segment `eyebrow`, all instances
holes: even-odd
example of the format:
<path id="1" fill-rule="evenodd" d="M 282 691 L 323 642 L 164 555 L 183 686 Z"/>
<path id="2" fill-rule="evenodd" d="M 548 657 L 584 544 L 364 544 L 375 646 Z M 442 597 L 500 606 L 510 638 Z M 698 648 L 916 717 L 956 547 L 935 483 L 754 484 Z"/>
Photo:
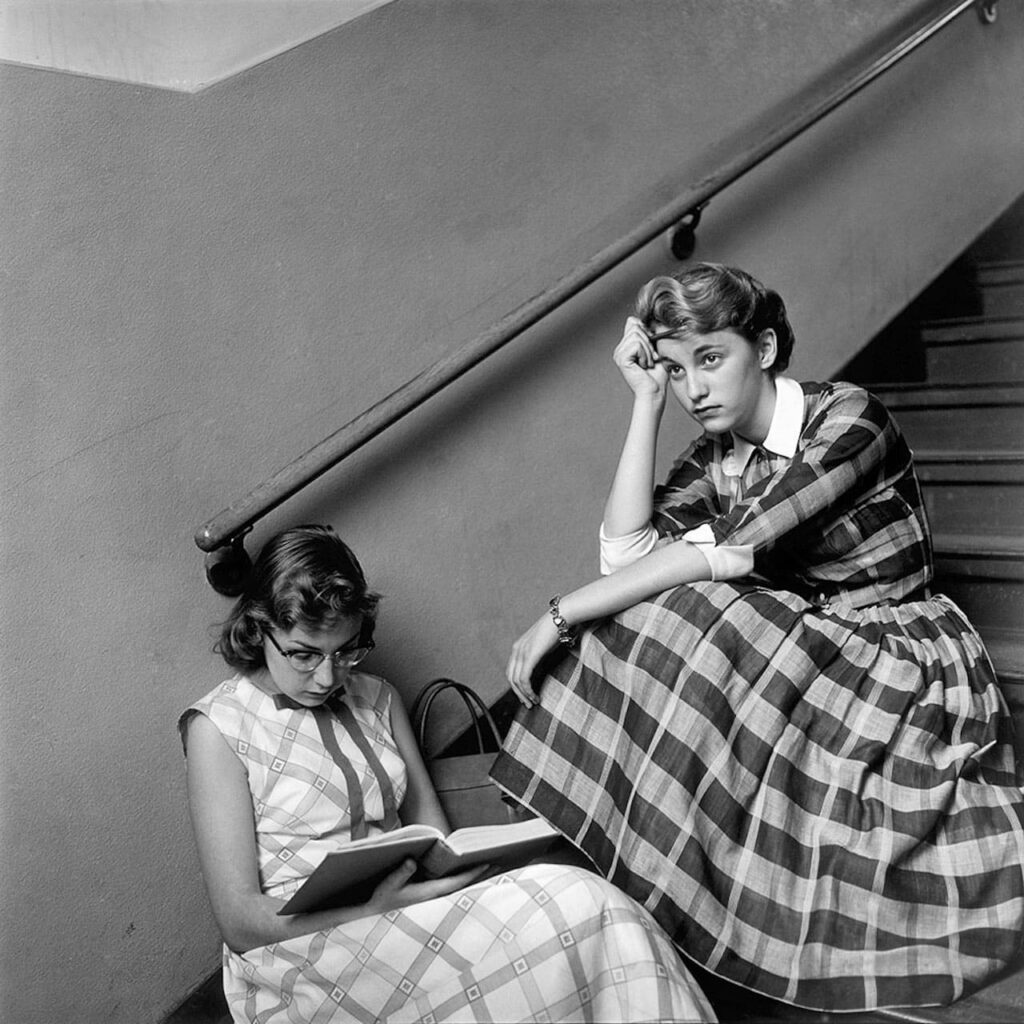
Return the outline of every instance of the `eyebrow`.
<path id="1" fill-rule="evenodd" d="M 313 645 L 299 640 L 295 640 L 290 642 L 302 649 L 311 653 L 316 653 L 326 655 L 328 653 Z M 356 632 L 340 645 L 332 653 L 342 650 L 360 639 L 362 632 L 362 626 Z"/>

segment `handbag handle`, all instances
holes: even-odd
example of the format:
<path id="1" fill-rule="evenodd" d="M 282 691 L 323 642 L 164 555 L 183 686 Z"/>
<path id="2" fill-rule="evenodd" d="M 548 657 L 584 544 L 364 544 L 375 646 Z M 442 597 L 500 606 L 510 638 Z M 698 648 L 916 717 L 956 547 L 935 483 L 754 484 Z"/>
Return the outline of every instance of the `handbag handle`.
<path id="1" fill-rule="evenodd" d="M 451 689 L 460 696 L 469 712 L 476 736 L 479 753 L 485 753 L 485 744 L 480 725 L 481 720 L 485 722 L 494 741 L 496 750 L 500 750 L 501 740 L 497 726 L 487 706 L 476 692 L 468 686 L 455 680 L 447 678 L 441 678 L 431 681 L 417 696 L 410 712 L 420 749 L 425 752 L 425 743 L 426 731 L 430 710 L 437 697 L 446 690 Z"/>

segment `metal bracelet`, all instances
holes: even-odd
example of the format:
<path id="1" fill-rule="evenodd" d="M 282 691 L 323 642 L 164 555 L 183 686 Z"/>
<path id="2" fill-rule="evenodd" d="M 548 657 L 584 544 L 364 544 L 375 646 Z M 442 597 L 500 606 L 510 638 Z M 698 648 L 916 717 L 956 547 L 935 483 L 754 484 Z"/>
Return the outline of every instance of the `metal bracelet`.
<path id="1" fill-rule="evenodd" d="M 559 609 L 560 595 L 556 595 L 549 600 L 549 610 L 558 633 L 559 643 L 571 646 L 576 642 L 577 636 L 575 632 L 569 625 L 565 619 L 561 614 Z"/>

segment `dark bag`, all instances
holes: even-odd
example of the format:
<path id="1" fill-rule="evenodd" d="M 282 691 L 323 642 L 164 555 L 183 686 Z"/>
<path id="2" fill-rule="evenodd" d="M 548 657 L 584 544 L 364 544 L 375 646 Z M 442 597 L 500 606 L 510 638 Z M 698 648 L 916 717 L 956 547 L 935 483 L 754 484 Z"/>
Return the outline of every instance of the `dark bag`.
<path id="1" fill-rule="evenodd" d="M 514 820 L 511 808 L 502 799 L 501 791 L 487 777 L 501 743 L 500 734 L 487 706 L 473 689 L 452 679 L 442 678 L 431 682 L 416 696 L 410 718 L 430 775 L 446 815 L 454 830 L 465 826 L 501 824 Z M 429 713 L 437 697 L 448 690 L 458 693 L 469 712 L 476 736 L 477 754 L 431 758 L 427 753 L 425 743 Z M 494 752 L 485 752 L 486 744 L 481 724 L 485 725 L 493 742 Z"/>

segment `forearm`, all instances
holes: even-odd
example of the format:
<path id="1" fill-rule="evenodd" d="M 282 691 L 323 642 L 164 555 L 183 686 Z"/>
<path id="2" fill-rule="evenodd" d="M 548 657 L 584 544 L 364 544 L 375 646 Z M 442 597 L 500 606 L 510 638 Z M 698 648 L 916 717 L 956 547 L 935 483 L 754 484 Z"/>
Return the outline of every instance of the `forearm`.
<path id="1" fill-rule="evenodd" d="M 560 599 L 560 612 L 570 626 L 609 616 L 663 591 L 682 584 L 711 579 L 710 566 L 697 547 L 685 541 L 676 541 L 655 550 L 616 572 L 598 579 L 570 592 Z M 534 673 L 545 657 L 558 644 L 560 637 L 552 616 L 545 613 L 515 642 L 505 673 L 518 699 L 526 706 L 536 705 L 538 698 L 533 686 Z"/>
<path id="2" fill-rule="evenodd" d="M 659 548 L 612 574 L 590 582 L 561 598 L 560 609 L 567 622 L 573 625 L 609 616 L 663 591 L 682 584 L 711 579 L 712 574 L 708 562 L 696 546 L 683 541 L 677 541 Z"/>
<path id="3" fill-rule="evenodd" d="M 658 432 L 664 407 L 664 397 L 644 396 L 639 395 L 635 398 L 629 426 L 605 508 L 603 522 L 605 533 L 608 537 L 620 537 L 639 529 L 649 522 L 653 511 L 652 498 L 654 486 L 655 462 Z"/>
<path id="4" fill-rule="evenodd" d="M 368 904 L 358 904 L 321 911 L 283 916 L 278 914 L 285 901 L 260 894 L 253 894 L 246 897 L 240 896 L 230 902 L 230 906 L 215 907 L 215 917 L 226 945 L 236 952 L 246 952 L 257 947 L 320 931 L 353 921 L 374 912 Z"/>

